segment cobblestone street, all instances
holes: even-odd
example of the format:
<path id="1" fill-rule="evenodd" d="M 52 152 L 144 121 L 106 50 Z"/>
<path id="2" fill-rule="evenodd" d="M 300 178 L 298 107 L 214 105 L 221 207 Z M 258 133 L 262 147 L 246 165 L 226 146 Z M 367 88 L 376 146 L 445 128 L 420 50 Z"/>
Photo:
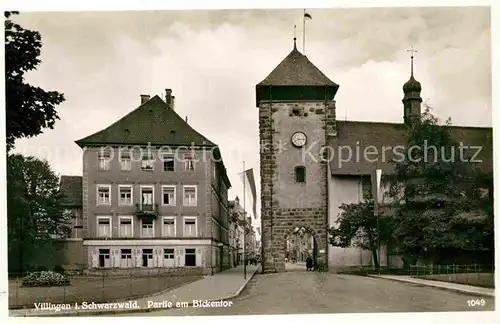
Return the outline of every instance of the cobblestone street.
<path id="1" fill-rule="evenodd" d="M 256 274 L 240 297 L 233 300 L 232 307 L 224 308 L 180 308 L 140 314 L 134 314 L 134 316 L 168 316 L 191 315 L 253 315 L 331 313 L 393 312 L 481 311 L 494 310 L 494 299 L 486 297 L 467 296 L 459 293 L 376 278 L 297 271 L 275 274 Z M 485 299 L 485 306 L 469 307 L 467 301 L 474 299 Z"/>

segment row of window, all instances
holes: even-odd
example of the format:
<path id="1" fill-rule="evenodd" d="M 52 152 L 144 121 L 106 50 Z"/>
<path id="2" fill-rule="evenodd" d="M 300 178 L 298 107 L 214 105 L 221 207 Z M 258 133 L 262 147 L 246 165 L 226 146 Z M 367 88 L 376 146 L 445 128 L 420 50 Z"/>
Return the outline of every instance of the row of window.
<path id="1" fill-rule="evenodd" d="M 133 185 L 117 185 L 118 189 L 118 206 L 134 206 L 133 195 Z M 182 188 L 183 206 L 197 206 L 197 185 L 183 185 Z M 176 206 L 177 202 L 176 201 L 176 185 L 161 185 L 162 194 L 161 203 L 164 206 Z M 111 205 L 112 198 L 111 189 L 111 185 L 97 184 L 97 205 Z M 155 205 L 154 185 L 140 185 L 140 202 L 141 206 L 148 205 Z"/>
<path id="2" fill-rule="evenodd" d="M 167 248 L 163 250 L 163 260 L 162 264 L 154 264 L 153 259 L 153 249 L 142 249 L 142 258 L 141 263 L 142 267 L 170 267 L 181 266 L 181 264 L 176 264 L 175 257 L 175 249 L 171 248 Z M 132 258 L 132 249 L 120 249 L 120 263 L 119 267 L 124 268 L 129 268 L 136 267 L 137 265 Z M 99 267 L 108 268 L 112 266 L 110 249 L 99 249 Z M 196 249 L 187 248 L 185 249 L 184 258 L 182 266 L 196 266 Z"/>
<path id="3" fill-rule="evenodd" d="M 112 238 L 112 221 L 111 216 L 97 216 L 97 237 L 106 238 Z M 176 217 L 172 216 L 164 216 L 161 220 L 161 237 L 174 237 L 181 236 L 177 234 Z M 118 236 L 123 238 L 130 237 L 134 237 L 133 216 L 119 216 L 119 221 Z M 197 228 L 197 218 L 193 216 L 184 216 L 183 218 L 182 237 L 198 237 Z M 140 230 L 139 237 L 150 238 L 155 237 L 155 219 L 140 219 Z"/>
<path id="4" fill-rule="evenodd" d="M 163 171 L 169 172 L 172 171 L 176 171 L 177 165 L 174 154 L 170 153 L 164 153 L 161 158 Z M 152 153 L 145 153 L 141 155 L 140 164 L 140 169 L 146 171 L 153 171 L 154 169 L 155 160 Z M 132 157 L 130 152 L 120 152 L 119 162 L 121 171 L 132 171 Z M 110 169 L 112 159 L 110 153 L 98 153 L 98 169 L 101 171 L 109 171 Z M 178 160 L 182 163 L 184 171 L 195 171 L 196 157 L 191 153 L 184 153 L 184 160 Z"/>

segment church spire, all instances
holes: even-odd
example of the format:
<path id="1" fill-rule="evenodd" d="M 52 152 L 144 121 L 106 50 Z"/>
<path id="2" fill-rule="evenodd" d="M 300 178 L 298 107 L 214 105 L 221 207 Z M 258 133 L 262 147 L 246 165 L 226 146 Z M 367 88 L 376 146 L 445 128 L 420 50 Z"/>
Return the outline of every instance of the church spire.
<path id="1" fill-rule="evenodd" d="M 410 79 L 404 84 L 403 89 L 403 90 L 405 94 L 409 92 L 416 92 L 420 93 L 421 89 L 421 84 L 414 77 L 414 55 L 417 51 L 413 48 L 413 44 L 411 47 L 407 52 L 411 52 L 411 72 Z"/>
<path id="2" fill-rule="evenodd" d="M 414 77 L 414 55 L 417 51 L 413 48 L 413 44 L 410 49 L 406 51 L 411 53 L 411 73 L 410 78 L 403 86 L 404 97 L 402 101 L 404 105 L 404 117 L 405 123 L 413 119 L 419 119 L 421 114 L 421 105 L 422 99 L 420 95 L 422 90 L 421 85 Z"/>

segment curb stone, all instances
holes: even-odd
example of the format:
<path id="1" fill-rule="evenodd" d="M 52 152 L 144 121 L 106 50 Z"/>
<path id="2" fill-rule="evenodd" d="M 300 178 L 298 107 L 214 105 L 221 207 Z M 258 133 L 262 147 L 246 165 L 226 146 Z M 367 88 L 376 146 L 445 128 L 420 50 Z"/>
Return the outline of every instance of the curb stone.
<path id="1" fill-rule="evenodd" d="M 127 309 L 119 310 L 88 311 L 79 311 L 71 313 L 49 314 L 34 315 L 30 314 L 26 314 L 22 316 L 14 316 L 17 317 L 77 317 L 81 316 L 104 315 L 118 315 L 125 314 L 144 313 L 179 308 L 174 306 L 173 307 L 164 309 L 152 308 Z M 225 301 L 233 299 L 239 296 L 244 289 L 245 289 L 249 282 L 257 272 L 259 269 L 258 267 L 252 274 L 248 276 L 246 280 L 243 284 L 238 290 L 235 294 L 227 296 L 223 298 L 211 299 L 205 300 L 209 302 L 220 301 Z M 187 307 L 192 307 L 193 303 L 189 302 Z"/>
<path id="2" fill-rule="evenodd" d="M 372 275 L 368 275 L 368 277 L 376 278 L 394 281 L 410 284 L 421 287 L 430 287 L 442 290 L 452 291 L 460 293 L 466 295 L 470 295 L 482 297 L 495 297 L 495 293 L 483 292 L 478 292 L 466 290 L 460 288 L 440 286 L 428 283 L 417 282 L 413 282 L 405 280 L 393 278 L 389 278 L 380 276 Z"/>

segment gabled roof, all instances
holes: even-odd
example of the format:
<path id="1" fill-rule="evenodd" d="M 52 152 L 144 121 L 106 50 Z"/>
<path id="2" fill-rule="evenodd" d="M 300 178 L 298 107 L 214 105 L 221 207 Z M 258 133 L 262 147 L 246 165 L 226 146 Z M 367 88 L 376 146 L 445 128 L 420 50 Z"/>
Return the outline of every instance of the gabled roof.
<path id="1" fill-rule="evenodd" d="M 400 146 L 396 151 L 402 152 L 402 148 L 406 147 L 405 124 L 353 121 L 337 121 L 336 136 L 329 140 L 329 146 L 333 147 L 334 157 L 330 160 L 331 175 L 369 175 L 377 168 L 382 169 L 383 174 L 393 174 L 395 165 L 391 162 L 394 157 L 394 148 Z M 476 165 L 484 172 L 493 172 L 493 143 L 492 128 L 452 126 L 450 130 L 455 141 L 469 147 L 482 147 L 481 151 L 474 159 L 483 161 Z M 465 155 L 473 155 L 477 149 L 464 150 Z M 349 147 L 353 156 L 347 162 L 349 155 Z M 378 155 L 369 153 L 378 151 Z M 357 159 L 356 155 L 357 149 L 359 154 Z M 368 153 L 365 159 L 364 152 Z M 367 147 L 374 146 L 374 148 Z"/>
<path id="2" fill-rule="evenodd" d="M 145 145 L 149 144 L 154 145 L 191 146 L 189 145 L 214 147 L 216 145 L 196 131 L 158 96 L 155 96 L 131 112 L 108 127 L 98 132 L 77 141 L 76 142 L 80 147 L 105 144 L 112 145 Z"/>
<path id="3" fill-rule="evenodd" d="M 338 87 L 338 85 L 332 81 L 326 76 L 305 56 L 300 53 L 294 45 L 294 48 L 285 59 L 262 81 L 256 86 L 270 86 L 268 85 L 277 86 L 327 86 Z"/>
<path id="4" fill-rule="evenodd" d="M 83 191 L 82 182 L 82 176 L 66 176 L 62 175 L 60 181 L 60 191 L 63 196 L 61 199 L 61 204 L 66 207 L 82 207 L 82 189 Z"/>

